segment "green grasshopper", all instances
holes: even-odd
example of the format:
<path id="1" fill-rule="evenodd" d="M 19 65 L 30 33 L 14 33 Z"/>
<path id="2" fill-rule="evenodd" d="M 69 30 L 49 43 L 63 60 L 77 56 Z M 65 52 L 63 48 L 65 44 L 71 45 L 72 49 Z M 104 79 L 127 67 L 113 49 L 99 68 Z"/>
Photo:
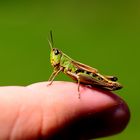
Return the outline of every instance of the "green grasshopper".
<path id="1" fill-rule="evenodd" d="M 111 76 L 105 76 L 99 73 L 98 70 L 87 65 L 81 63 L 72 59 L 61 51 L 56 48 L 53 48 L 53 42 L 52 31 L 50 31 L 50 40 L 48 40 L 50 48 L 51 48 L 50 59 L 51 64 L 54 68 L 53 72 L 49 79 L 50 83 L 48 84 L 51 85 L 54 79 L 61 71 L 65 74 L 71 77 L 72 79 L 77 81 L 78 83 L 78 87 L 79 99 L 80 97 L 80 83 L 82 84 L 89 85 L 97 87 L 111 91 L 121 89 L 122 87 L 122 85 L 117 82 L 117 77 Z"/>

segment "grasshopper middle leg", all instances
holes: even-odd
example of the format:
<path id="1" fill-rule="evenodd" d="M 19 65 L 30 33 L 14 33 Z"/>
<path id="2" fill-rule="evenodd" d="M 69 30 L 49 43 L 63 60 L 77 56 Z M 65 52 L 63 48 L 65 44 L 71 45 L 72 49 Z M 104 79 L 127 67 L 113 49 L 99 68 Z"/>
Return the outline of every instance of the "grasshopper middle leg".
<path id="1" fill-rule="evenodd" d="M 76 79 L 78 83 L 78 97 L 80 100 L 80 77 L 76 74 L 69 71 L 67 71 L 67 74 L 71 76 L 72 77 L 74 78 L 72 79 Z"/>

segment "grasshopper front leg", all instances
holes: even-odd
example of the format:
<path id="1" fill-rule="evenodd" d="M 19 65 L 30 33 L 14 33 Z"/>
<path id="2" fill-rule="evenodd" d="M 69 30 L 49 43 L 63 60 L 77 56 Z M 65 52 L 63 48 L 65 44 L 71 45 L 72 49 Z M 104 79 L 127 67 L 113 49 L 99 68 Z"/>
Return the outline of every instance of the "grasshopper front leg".
<path id="1" fill-rule="evenodd" d="M 49 81 L 51 82 L 47 85 L 51 85 L 52 84 L 54 79 L 60 72 L 60 70 L 61 72 L 63 68 L 61 66 L 58 70 L 58 68 L 55 68 L 48 81 Z"/>

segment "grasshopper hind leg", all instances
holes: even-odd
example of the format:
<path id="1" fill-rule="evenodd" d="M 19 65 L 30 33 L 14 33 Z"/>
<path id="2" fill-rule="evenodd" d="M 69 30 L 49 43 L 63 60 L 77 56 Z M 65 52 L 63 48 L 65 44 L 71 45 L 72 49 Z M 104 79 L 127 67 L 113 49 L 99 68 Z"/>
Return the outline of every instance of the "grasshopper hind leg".
<path id="1" fill-rule="evenodd" d="M 106 78 L 112 81 L 116 82 L 118 79 L 116 76 L 105 76 Z"/>

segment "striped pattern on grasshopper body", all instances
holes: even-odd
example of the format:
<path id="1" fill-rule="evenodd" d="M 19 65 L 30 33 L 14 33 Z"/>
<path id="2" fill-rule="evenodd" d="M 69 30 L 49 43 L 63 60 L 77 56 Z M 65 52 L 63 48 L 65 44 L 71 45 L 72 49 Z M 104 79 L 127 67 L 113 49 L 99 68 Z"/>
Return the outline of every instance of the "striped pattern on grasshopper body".
<path id="1" fill-rule="evenodd" d="M 51 40 L 49 40 L 49 44 L 51 49 L 50 58 L 51 64 L 54 68 L 54 70 L 52 74 L 49 79 L 50 83 L 48 84 L 51 85 L 55 77 L 62 71 L 62 72 L 78 82 L 78 88 L 79 98 L 80 96 L 80 91 L 79 86 L 80 88 L 80 83 L 87 85 L 89 85 L 97 87 L 108 90 L 113 91 L 113 90 L 117 90 L 122 88 L 122 85 L 117 82 L 117 77 L 111 76 L 105 76 L 100 74 L 96 69 L 89 66 L 76 61 L 72 59 L 61 51 L 56 48 L 53 48 L 53 43 L 52 32 L 50 32 L 50 34 Z"/>

